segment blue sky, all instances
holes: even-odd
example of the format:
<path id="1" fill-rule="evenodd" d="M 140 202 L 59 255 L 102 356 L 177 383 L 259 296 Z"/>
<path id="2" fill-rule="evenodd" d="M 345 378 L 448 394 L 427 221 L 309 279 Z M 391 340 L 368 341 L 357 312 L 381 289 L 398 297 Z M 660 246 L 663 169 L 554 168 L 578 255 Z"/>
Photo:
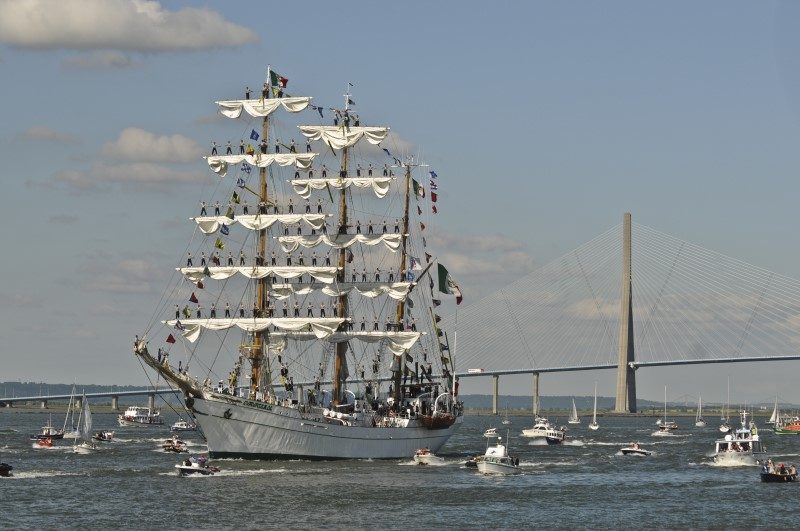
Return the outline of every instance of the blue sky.
<path id="1" fill-rule="evenodd" d="M 130 351 L 131 338 L 146 323 L 190 232 L 185 221 L 212 180 L 200 156 L 213 139 L 235 138 L 240 129 L 214 117 L 214 99 L 238 97 L 245 85 L 260 86 L 267 63 L 290 79 L 290 88 L 328 106 L 338 103 L 347 81 L 353 82 L 358 110 L 371 122 L 387 124 L 435 168 L 441 180 L 438 242 L 471 303 L 618 224 L 627 209 L 639 223 L 791 277 L 800 278 L 800 255 L 796 242 L 800 124 L 800 38 L 796 31 L 800 5 L 792 2 L 401 2 L 288 3 L 240 2 L 143 2 L 65 0 L 0 2 L 0 62 L 3 119 L 0 123 L 4 214 L 0 330 L 3 379 L 129 383 L 147 382 Z M 736 375 L 742 400 L 763 400 L 774 394 L 766 384 L 749 390 L 744 381 L 796 368 L 773 365 L 640 371 L 640 396 L 659 400 L 663 383 L 673 383 L 675 396 L 696 392 L 702 379 L 715 378 L 712 400 L 724 398 L 720 373 Z M 544 392 L 589 394 L 595 377 L 610 395 L 613 375 L 555 375 L 542 384 Z M 787 400 L 800 401 L 788 375 L 775 389 Z M 527 377 L 504 382 L 504 391 L 526 393 Z M 467 391 L 488 391 L 487 381 L 468 385 Z"/>

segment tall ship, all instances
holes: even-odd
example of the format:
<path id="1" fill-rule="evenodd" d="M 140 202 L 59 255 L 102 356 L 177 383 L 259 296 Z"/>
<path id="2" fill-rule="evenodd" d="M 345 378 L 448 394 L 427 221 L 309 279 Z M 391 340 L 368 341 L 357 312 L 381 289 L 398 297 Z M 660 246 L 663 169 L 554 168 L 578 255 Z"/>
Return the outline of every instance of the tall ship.
<path id="1" fill-rule="evenodd" d="M 395 144 L 387 126 L 364 125 L 355 108 L 350 83 L 340 107 L 314 105 L 311 97 L 289 95 L 286 78 L 269 69 L 260 94 L 247 88 L 243 99 L 216 101 L 221 115 L 241 122 L 241 141 L 213 143 L 206 161 L 217 182 L 213 194 L 198 198 L 199 208 L 191 218 L 194 231 L 152 321 L 134 344 L 134 353 L 171 385 L 183 391 L 186 406 L 206 436 L 210 457 L 337 459 L 407 457 L 423 446 L 436 453 L 463 423 L 449 335 L 439 327 L 438 307 L 446 294 L 462 294 L 427 242 L 425 231 L 437 209 L 438 175 Z"/>

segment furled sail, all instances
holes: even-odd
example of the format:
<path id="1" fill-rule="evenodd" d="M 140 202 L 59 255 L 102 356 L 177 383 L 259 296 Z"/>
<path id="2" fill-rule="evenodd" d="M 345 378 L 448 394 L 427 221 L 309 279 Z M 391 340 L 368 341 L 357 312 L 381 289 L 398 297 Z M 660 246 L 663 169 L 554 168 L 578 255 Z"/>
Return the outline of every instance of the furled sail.
<path id="1" fill-rule="evenodd" d="M 320 230 L 324 224 L 325 219 L 330 214 L 258 214 L 254 215 L 237 215 L 232 218 L 225 216 L 205 216 L 193 218 L 203 233 L 208 234 L 214 233 L 223 225 L 229 226 L 237 222 L 248 229 L 257 231 L 265 229 L 277 222 L 287 225 L 291 225 L 296 224 L 302 221 L 306 223 L 315 230 Z"/>
<path id="2" fill-rule="evenodd" d="M 319 339 L 324 339 L 329 342 L 334 343 L 340 343 L 355 340 L 359 340 L 368 343 L 375 343 L 386 340 L 389 348 L 394 354 L 399 354 L 412 347 L 418 340 L 422 334 L 420 332 L 402 331 L 360 331 L 336 332 L 324 338 L 320 338 L 316 334 L 302 331 L 290 331 L 288 332 L 275 332 L 271 334 L 271 337 L 303 341 Z"/>
<path id="3" fill-rule="evenodd" d="M 264 154 L 257 152 L 252 155 L 247 154 L 225 155 L 214 155 L 206 157 L 209 167 L 216 173 L 222 177 L 226 176 L 229 165 L 244 162 L 262 168 L 267 167 L 275 163 L 281 166 L 287 166 L 294 165 L 300 169 L 308 169 L 311 165 L 317 153 L 292 153 Z"/>
<path id="4" fill-rule="evenodd" d="M 311 332 L 304 332 L 309 335 L 309 339 L 327 339 L 334 335 L 335 331 L 347 319 L 341 318 L 318 318 L 312 317 L 302 318 L 298 317 L 292 318 L 249 318 L 226 318 L 190 319 L 180 320 L 183 337 L 194 343 L 199 337 L 202 329 L 214 330 L 216 331 L 229 329 L 235 326 L 247 332 L 261 332 L 270 327 L 290 331 L 297 331 L 311 327 Z M 176 326 L 178 320 L 162 321 L 169 326 Z"/>
<path id="5" fill-rule="evenodd" d="M 266 117 L 280 107 L 289 112 L 295 113 L 304 110 L 309 104 L 312 98 L 310 97 L 284 97 L 286 98 L 245 100 L 234 100 L 216 101 L 219 107 L 220 113 L 230 118 L 238 118 L 243 110 L 252 117 Z"/>
<path id="6" fill-rule="evenodd" d="M 385 139 L 388 133 L 388 127 L 333 126 L 299 126 L 303 135 L 312 141 L 321 140 L 327 145 L 333 149 L 342 149 L 352 146 L 365 136 L 369 143 L 376 145 Z"/>
<path id="7" fill-rule="evenodd" d="M 337 297 L 341 295 L 348 294 L 354 291 L 368 298 L 374 298 L 384 294 L 396 300 L 404 300 L 408 294 L 411 284 L 410 282 L 385 283 L 373 282 L 357 282 L 355 283 L 332 283 L 322 287 L 321 292 L 332 297 Z M 273 284 L 270 288 L 270 294 L 277 299 L 283 299 L 287 298 L 291 295 L 306 295 L 320 288 L 310 285 L 286 284 Z"/>
<path id="8" fill-rule="evenodd" d="M 306 248 L 315 247 L 320 244 L 325 244 L 337 249 L 346 248 L 356 243 L 362 243 L 369 246 L 373 246 L 382 243 L 392 252 L 396 252 L 399 248 L 402 242 L 402 235 L 395 233 L 386 233 L 373 235 L 361 234 L 339 234 L 332 236 L 326 234 L 316 235 L 282 236 L 277 237 L 284 252 L 288 253 L 292 252 L 301 246 Z"/>
<path id="9" fill-rule="evenodd" d="M 294 179 L 290 181 L 296 193 L 304 198 L 308 198 L 311 194 L 313 190 L 320 190 L 329 188 L 342 189 L 352 186 L 359 188 L 371 188 L 377 197 L 381 198 L 385 197 L 389 190 L 392 181 L 395 177 L 358 177 L 354 178 L 338 178 L 316 179 Z"/>
<path id="10" fill-rule="evenodd" d="M 196 282 L 206 277 L 216 280 L 224 280 L 238 273 L 250 279 L 258 279 L 270 276 L 279 276 L 283 278 L 295 278 L 307 274 L 319 281 L 326 284 L 332 283 L 336 277 L 337 267 L 333 266 L 301 266 L 233 266 L 195 267 L 175 268 L 191 281 Z"/>

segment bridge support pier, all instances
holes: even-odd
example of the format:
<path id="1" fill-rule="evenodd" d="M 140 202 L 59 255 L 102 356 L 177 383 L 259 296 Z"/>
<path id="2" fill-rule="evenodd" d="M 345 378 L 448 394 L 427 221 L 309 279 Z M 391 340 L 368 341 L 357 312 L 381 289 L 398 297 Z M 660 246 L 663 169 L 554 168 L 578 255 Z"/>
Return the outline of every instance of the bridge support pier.
<path id="1" fill-rule="evenodd" d="M 119 397 L 117 396 L 112 396 L 111 399 L 111 407 L 112 411 L 119 411 Z"/>
<path id="2" fill-rule="evenodd" d="M 533 387 L 532 392 L 532 407 L 534 419 L 539 413 L 540 406 L 539 383 L 539 377 L 540 375 L 537 371 L 532 374 L 532 383 Z"/>
<path id="3" fill-rule="evenodd" d="M 155 395 L 153 394 L 149 394 L 148 397 L 148 407 L 152 409 L 151 410 L 155 408 Z"/>
<path id="4" fill-rule="evenodd" d="M 499 375 L 493 375 L 493 387 L 492 410 L 492 414 L 497 416 L 498 412 L 498 408 L 499 386 Z"/>
<path id="5" fill-rule="evenodd" d="M 40 408 L 43 409 L 47 409 L 48 407 L 48 403 L 46 400 L 42 400 L 40 403 Z"/>
<path id="6" fill-rule="evenodd" d="M 615 411 L 619 413 L 636 413 L 636 400 L 635 373 L 630 363 L 635 361 L 632 298 L 632 292 L 631 213 L 625 213 L 623 220 L 623 260 L 619 328 L 617 381 Z"/>

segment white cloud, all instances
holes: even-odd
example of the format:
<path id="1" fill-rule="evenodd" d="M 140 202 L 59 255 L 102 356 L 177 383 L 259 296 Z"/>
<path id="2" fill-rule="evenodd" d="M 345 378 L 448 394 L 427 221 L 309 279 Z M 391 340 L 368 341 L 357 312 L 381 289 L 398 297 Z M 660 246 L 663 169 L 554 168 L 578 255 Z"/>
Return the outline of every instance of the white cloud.
<path id="1" fill-rule="evenodd" d="M 107 50 L 102 50 L 89 53 L 80 54 L 69 57 L 63 61 L 63 65 L 69 69 L 83 70 L 120 69 L 130 68 L 138 66 L 140 62 L 132 59 L 129 55 L 115 51 Z"/>
<path id="2" fill-rule="evenodd" d="M 43 126 L 35 126 L 30 128 L 17 135 L 17 139 L 23 140 L 52 142 L 54 143 L 75 145 L 80 142 L 77 136 L 72 134 L 59 131 Z"/>
<path id="3" fill-rule="evenodd" d="M 102 151 L 103 155 L 109 158 L 142 162 L 197 162 L 202 154 L 202 149 L 195 141 L 182 135 L 160 136 L 145 130 L 131 127 L 122 131 L 118 139 L 105 145 Z"/>
<path id="4" fill-rule="evenodd" d="M 96 271 L 88 271 L 92 276 L 87 286 L 91 289 L 115 293 L 143 293 L 151 291 L 153 265 L 143 260 L 130 259 L 118 261 L 114 264 L 105 264 L 109 267 L 95 267 Z"/>
<path id="5" fill-rule="evenodd" d="M 41 183 L 43 187 L 63 188 L 72 192 L 91 192 L 108 191 L 111 185 L 116 183 L 134 191 L 143 192 L 163 191 L 176 185 L 197 185 L 210 181 L 212 177 L 197 171 L 182 171 L 162 164 L 148 163 L 129 163 L 113 164 L 95 163 L 91 169 L 85 171 L 77 170 L 67 170 L 56 173 L 50 183 Z"/>
<path id="6" fill-rule="evenodd" d="M 254 31 L 225 20 L 219 13 L 206 8 L 185 8 L 175 12 L 164 9 L 159 1 L 135 0 L 1 0 L 0 5 L 0 42 L 19 47 L 37 49 L 114 50 L 145 52 L 186 51 L 238 46 L 259 40 Z"/>

